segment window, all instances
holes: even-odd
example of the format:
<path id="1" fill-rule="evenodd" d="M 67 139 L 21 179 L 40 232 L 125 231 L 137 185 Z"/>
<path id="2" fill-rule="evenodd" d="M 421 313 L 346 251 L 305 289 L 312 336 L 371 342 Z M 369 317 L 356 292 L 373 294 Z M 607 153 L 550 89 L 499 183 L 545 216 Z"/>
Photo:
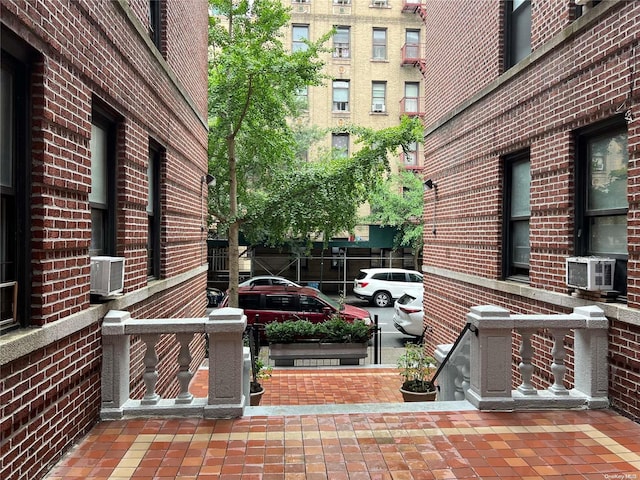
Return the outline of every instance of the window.
<path id="1" fill-rule="evenodd" d="M 411 142 L 407 147 L 407 148 L 403 153 L 404 165 L 408 167 L 416 166 L 418 165 L 417 150 L 417 142 Z"/>
<path id="2" fill-rule="evenodd" d="M 386 112 L 386 82 L 381 82 L 374 81 L 372 84 L 372 112 Z"/>
<path id="3" fill-rule="evenodd" d="M 404 57 L 408 59 L 420 59 L 420 30 L 410 29 L 405 30 L 405 42 Z"/>
<path id="4" fill-rule="evenodd" d="M 253 309 L 260 309 L 260 304 L 261 294 L 241 294 L 238 299 L 239 307 L 240 308 L 252 310 Z"/>
<path id="5" fill-rule="evenodd" d="M 305 312 L 323 313 L 324 308 L 328 308 L 327 305 L 320 301 L 314 297 L 309 296 L 305 295 L 300 295 L 299 299 L 300 303 L 300 310 Z"/>
<path id="6" fill-rule="evenodd" d="M 91 156 L 91 190 L 89 196 L 89 201 L 91 209 L 91 235 L 90 256 L 103 255 L 110 255 L 115 253 L 115 169 L 115 123 L 106 116 L 94 110 L 93 115 L 90 146 Z"/>
<path id="7" fill-rule="evenodd" d="M 265 295 L 265 309 L 270 310 L 295 311 L 298 311 L 296 304 L 297 297 L 294 295 Z"/>
<path id="8" fill-rule="evenodd" d="M 160 278 L 160 193 L 160 169 L 163 153 L 162 149 L 154 142 L 150 142 L 149 153 L 149 159 L 147 172 L 148 186 L 148 195 L 147 208 L 148 226 L 147 249 L 147 275 L 151 278 Z"/>
<path id="9" fill-rule="evenodd" d="M 333 37 L 333 58 L 350 58 L 350 27 L 346 26 L 335 26 L 336 31 Z"/>
<path id="10" fill-rule="evenodd" d="M 299 108 L 305 111 L 307 111 L 309 107 L 308 90 L 308 86 L 303 86 L 296 89 L 296 95 L 298 107 Z"/>
<path id="11" fill-rule="evenodd" d="M 349 154 L 349 135 L 345 133 L 333 133 L 332 136 L 332 147 L 334 151 L 335 156 L 347 157 Z"/>
<path id="12" fill-rule="evenodd" d="M 507 0 L 505 3 L 505 64 L 507 69 L 513 66 L 531 53 L 531 0 Z"/>
<path id="13" fill-rule="evenodd" d="M 30 116 L 30 103 L 29 88 L 30 82 L 28 60 L 30 52 L 17 38 L 2 28 L 2 57 L 0 75 L 0 169 L 0 332 L 4 333 L 22 325 L 27 326 L 30 316 L 31 271 L 30 204 L 31 142 L 29 134 Z"/>
<path id="14" fill-rule="evenodd" d="M 332 110 L 338 112 L 349 112 L 349 85 L 350 85 L 348 80 L 333 80 L 333 105 Z"/>
<path id="15" fill-rule="evenodd" d="M 162 22 L 163 15 L 163 11 L 165 7 L 163 0 L 149 0 L 148 6 L 149 8 L 148 15 L 149 13 L 149 35 L 157 49 L 164 55 L 163 44 L 163 20 Z"/>
<path id="16" fill-rule="evenodd" d="M 529 239 L 530 205 L 531 179 L 529 152 L 525 151 L 506 157 L 504 161 L 505 165 L 504 194 L 503 203 L 504 207 L 503 248 L 505 252 L 503 256 L 503 274 L 505 278 L 520 278 L 528 280 L 529 272 L 530 246 Z"/>
<path id="17" fill-rule="evenodd" d="M 576 237 L 575 242 L 577 255 L 598 256 L 616 259 L 614 289 L 626 295 L 626 279 L 628 252 L 627 231 L 627 221 L 628 203 L 627 192 L 628 144 L 626 126 L 621 122 L 613 121 L 580 132 L 577 137 L 576 192 Z"/>
<path id="18" fill-rule="evenodd" d="M 292 51 L 306 51 L 308 47 L 307 43 L 306 43 L 309 39 L 309 25 L 292 25 Z"/>
<path id="19" fill-rule="evenodd" d="M 404 109 L 403 113 L 412 114 L 419 114 L 419 82 L 405 82 L 404 89 Z"/>
<path id="20" fill-rule="evenodd" d="M 372 42 L 373 46 L 372 55 L 372 59 L 378 61 L 387 59 L 387 29 L 383 28 L 373 28 L 373 37 Z"/>

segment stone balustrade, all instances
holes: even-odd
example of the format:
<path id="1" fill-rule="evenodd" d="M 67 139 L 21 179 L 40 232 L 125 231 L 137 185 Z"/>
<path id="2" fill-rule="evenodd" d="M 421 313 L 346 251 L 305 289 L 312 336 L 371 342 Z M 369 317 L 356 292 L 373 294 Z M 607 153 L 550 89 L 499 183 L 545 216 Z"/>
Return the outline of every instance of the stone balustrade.
<path id="1" fill-rule="evenodd" d="M 124 416 L 156 416 L 167 415 L 202 416 L 206 418 L 219 418 L 238 417 L 242 415 L 249 396 L 249 372 L 250 360 L 248 348 L 243 346 L 243 335 L 247 320 L 242 310 L 233 308 L 215 309 L 207 318 L 151 319 L 132 319 L 128 312 L 111 310 L 104 318 L 102 329 L 103 346 L 101 419 L 118 419 Z M 158 358 L 155 351 L 156 344 L 162 334 L 174 334 L 181 347 L 177 359 L 179 366 L 177 375 L 180 391 L 176 399 L 163 399 L 155 390 L 158 374 Z M 189 369 L 191 358 L 189 344 L 197 333 L 208 333 L 209 369 L 208 398 L 194 398 L 189 392 L 189 384 L 193 376 Z M 130 335 L 137 335 L 146 346 L 143 379 L 146 389 L 144 396 L 140 401 L 129 398 L 130 372 Z"/>
<path id="2" fill-rule="evenodd" d="M 571 315 L 522 315 L 510 314 L 506 309 L 494 306 L 478 306 L 472 308 L 466 318 L 472 330 L 468 336 L 468 363 L 464 359 L 466 355 L 464 342 L 460 344 L 461 353 L 449 371 L 449 378 L 445 375 L 442 381 L 449 386 L 451 400 L 456 399 L 463 393 L 468 401 L 478 408 L 484 410 L 519 410 L 553 408 L 606 408 L 608 404 L 608 320 L 598 306 L 576 307 Z M 549 369 L 553 376 L 553 383 L 545 389 L 536 389 L 531 381 L 534 369 L 533 358 L 538 362 L 545 358 L 551 358 Z M 574 386 L 571 390 L 565 387 L 565 337 L 573 331 Z M 512 366 L 514 331 L 521 337 L 519 371 L 523 382 L 513 391 Z M 550 352 L 541 352 L 534 350 L 531 337 L 542 329 L 548 332 L 554 342 Z M 444 345 L 441 357 L 447 349 Z"/>

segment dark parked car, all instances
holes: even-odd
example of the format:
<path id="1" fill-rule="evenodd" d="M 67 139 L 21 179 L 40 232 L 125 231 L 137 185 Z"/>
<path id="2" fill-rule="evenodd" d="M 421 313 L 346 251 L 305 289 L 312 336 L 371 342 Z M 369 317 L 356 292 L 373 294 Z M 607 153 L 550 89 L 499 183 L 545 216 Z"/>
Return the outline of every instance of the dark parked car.
<path id="1" fill-rule="evenodd" d="M 221 302 L 225 296 L 224 292 L 218 289 L 214 288 L 208 288 L 206 293 L 207 297 L 207 308 L 217 307 Z"/>
<path id="2" fill-rule="evenodd" d="M 270 286 L 251 286 L 239 287 L 238 292 L 240 308 L 244 309 L 249 324 L 257 323 L 266 324 L 276 321 L 282 321 L 292 319 L 305 319 L 315 323 L 324 321 L 336 314 L 347 321 L 362 320 L 367 324 L 371 323 L 369 311 L 351 305 L 341 304 L 314 288 L 308 287 L 282 286 Z M 222 308 L 228 305 L 228 297 L 221 303 Z"/>

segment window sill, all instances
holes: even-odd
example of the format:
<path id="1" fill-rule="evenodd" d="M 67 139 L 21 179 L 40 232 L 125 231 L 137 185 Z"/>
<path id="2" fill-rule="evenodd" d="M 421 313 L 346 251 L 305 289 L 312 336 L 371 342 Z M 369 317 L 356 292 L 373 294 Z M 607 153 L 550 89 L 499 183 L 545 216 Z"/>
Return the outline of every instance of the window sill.
<path id="1" fill-rule="evenodd" d="M 510 276 L 506 278 L 507 281 L 511 281 L 523 284 L 529 284 L 530 280 L 528 275 L 521 274 L 517 274 L 517 275 Z"/>

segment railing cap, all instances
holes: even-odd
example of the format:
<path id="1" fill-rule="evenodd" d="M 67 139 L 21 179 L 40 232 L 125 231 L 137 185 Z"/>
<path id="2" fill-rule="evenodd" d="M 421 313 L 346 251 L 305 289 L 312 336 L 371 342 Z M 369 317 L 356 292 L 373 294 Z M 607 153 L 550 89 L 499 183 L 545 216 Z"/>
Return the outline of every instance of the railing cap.
<path id="1" fill-rule="evenodd" d="M 105 316 L 103 320 L 102 331 L 102 335 L 120 335 L 124 334 L 124 332 L 126 321 L 130 319 L 131 317 L 130 313 L 126 311 L 110 310 Z"/>
<path id="2" fill-rule="evenodd" d="M 574 307 L 574 314 L 580 315 L 586 318 L 586 328 L 608 328 L 609 323 L 607 318 L 603 310 L 599 307 L 595 305 L 590 305 L 588 306 Z"/>
<path id="3" fill-rule="evenodd" d="M 488 328 L 496 327 L 501 328 L 508 328 L 509 324 L 513 324 L 510 313 L 507 309 L 493 305 L 472 306 L 467 316 L 467 322 L 471 323 L 472 325 L 477 326 L 482 322 L 483 327 Z"/>
<path id="4" fill-rule="evenodd" d="M 242 309 L 229 307 L 223 307 L 225 308 L 214 309 L 210 314 L 208 320 L 205 325 L 205 332 L 218 333 L 243 332 L 247 324 L 247 318 Z"/>

